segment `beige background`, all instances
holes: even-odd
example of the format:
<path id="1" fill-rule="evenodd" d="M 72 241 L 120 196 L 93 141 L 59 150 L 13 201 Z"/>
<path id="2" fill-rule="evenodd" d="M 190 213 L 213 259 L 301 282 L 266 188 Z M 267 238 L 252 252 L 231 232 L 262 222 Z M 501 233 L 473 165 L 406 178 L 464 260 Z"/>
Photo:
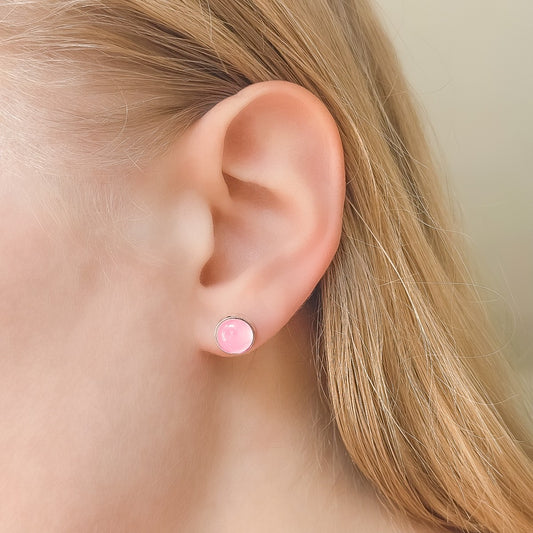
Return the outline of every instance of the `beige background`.
<path id="1" fill-rule="evenodd" d="M 533 172 L 533 0 L 376 0 L 378 8 L 393 40 L 413 90 L 426 111 L 448 179 L 462 208 L 465 231 L 483 269 L 482 283 L 496 290 L 482 289 L 482 296 L 487 299 L 516 355 L 515 363 L 518 367 L 533 369 Z"/>

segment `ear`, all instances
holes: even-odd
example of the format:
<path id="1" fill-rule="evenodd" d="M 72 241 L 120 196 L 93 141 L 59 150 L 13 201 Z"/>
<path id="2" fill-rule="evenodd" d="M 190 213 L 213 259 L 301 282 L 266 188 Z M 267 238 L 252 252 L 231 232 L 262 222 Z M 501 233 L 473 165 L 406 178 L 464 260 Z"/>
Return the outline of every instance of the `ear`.
<path id="1" fill-rule="evenodd" d="M 189 129 L 187 141 L 188 176 L 208 205 L 212 219 L 212 239 L 206 259 L 199 274 L 196 290 L 198 305 L 195 328 L 196 341 L 200 350 L 226 356 L 215 341 L 215 328 L 223 317 L 236 316 L 246 319 L 254 328 L 255 338 L 252 350 L 267 342 L 286 324 L 310 295 L 330 263 L 339 245 L 345 193 L 345 175 L 342 143 L 336 123 L 324 104 L 308 90 L 290 82 L 276 80 L 253 84 L 218 103 Z"/>

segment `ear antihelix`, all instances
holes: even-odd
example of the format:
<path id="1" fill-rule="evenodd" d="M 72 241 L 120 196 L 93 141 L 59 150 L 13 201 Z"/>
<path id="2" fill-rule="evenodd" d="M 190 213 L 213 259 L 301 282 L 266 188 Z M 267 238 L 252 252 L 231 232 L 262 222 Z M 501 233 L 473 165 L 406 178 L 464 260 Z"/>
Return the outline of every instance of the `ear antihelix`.
<path id="1" fill-rule="evenodd" d="M 218 322 L 215 328 L 215 339 L 218 347 L 227 354 L 234 355 L 238 355 L 243 354 L 251 350 L 255 339 L 255 331 L 253 327 L 248 321 L 241 317 L 237 316 L 227 316 Z"/>

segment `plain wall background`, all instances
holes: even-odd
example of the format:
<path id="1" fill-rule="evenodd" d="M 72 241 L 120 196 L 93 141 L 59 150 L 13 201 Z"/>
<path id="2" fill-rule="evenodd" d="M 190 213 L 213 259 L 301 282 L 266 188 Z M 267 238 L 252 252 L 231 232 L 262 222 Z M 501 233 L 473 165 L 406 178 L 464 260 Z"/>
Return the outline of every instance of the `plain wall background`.
<path id="1" fill-rule="evenodd" d="M 463 214 L 463 226 L 475 255 L 483 270 L 482 284 L 496 291 L 482 290 L 483 298 L 493 302 L 488 304 L 506 333 L 504 338 L 516 354 L 515 365 L 533 372 L 533 205 L 533 45 L 533 0 L 376 0 L 377 8 L 393 41 L 415 96 L 426 112 L 430 138 L 436 137 L 437 156 L 445 165 L 445 176 L 455 193 Z"/>

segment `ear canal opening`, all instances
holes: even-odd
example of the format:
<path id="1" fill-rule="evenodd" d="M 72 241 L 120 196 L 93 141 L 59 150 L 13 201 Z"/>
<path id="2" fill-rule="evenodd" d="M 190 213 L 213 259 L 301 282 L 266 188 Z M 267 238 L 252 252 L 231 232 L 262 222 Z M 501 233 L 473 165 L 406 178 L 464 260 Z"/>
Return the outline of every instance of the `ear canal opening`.
<path id="1" fill-rule="evenodd" d="M 223 282 L 232 281 L 248 268 L 256 268 L 254 264 L 275 254 L 276 249 L 283 246 L 283 240 L 287 233 L 287 224 L 293 223 L 290 208 L 282 198 L 267 187 L 252 181 L 244 181 L 223 172 L 231 200 L 229 207 L 223 211 L 215 206 L 212 211 L 214 238 L 214 252 L 202 269 L 200 275 L 200 282 L 204 287 Z"/>

